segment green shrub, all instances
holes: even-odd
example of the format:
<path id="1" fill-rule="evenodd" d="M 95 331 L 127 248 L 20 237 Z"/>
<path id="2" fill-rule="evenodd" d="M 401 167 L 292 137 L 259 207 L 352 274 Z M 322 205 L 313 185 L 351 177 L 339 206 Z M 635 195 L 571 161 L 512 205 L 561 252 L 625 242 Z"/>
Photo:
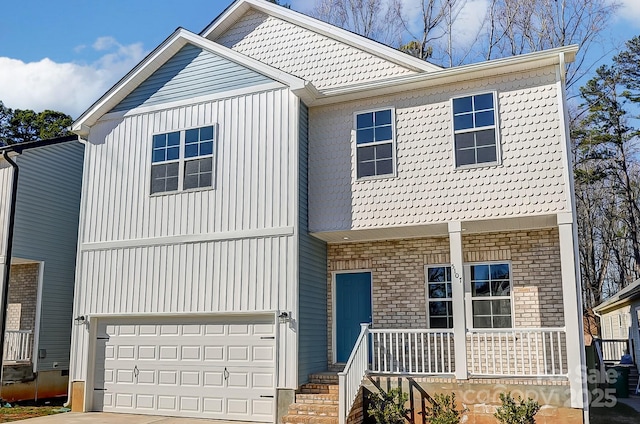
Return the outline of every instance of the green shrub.
<path id="1" fill-rule="evenodd" d="M 412 411 L 404 406 L 408 399 L 408 395 L 402 392 L 401 388 L 395 388 L 386 392 L 372 393 L 369 397 L 369 406 L 367 411 L 369 415 L 375 419 L 377 424 L 404 424 L 406 415 Z"/>
<path id="2" fill-rule="evenodd" d="M 436 394 L 430 399 L 431 407 L 426 407 L 427 421 L 432 424 L 457 424 L 461 421 L 461 416 L 467 409 L 459 410 L 457 409 L 455 401 L 455 395 L 453 392 L 451 395 L 441 394 Z"/>
<path id="3" fill-rule="evenodd" d="M 506 394 L 502 393 L 499 395 L 502 403 L 502 406 L 498 408 L 494 416 L 503 424 L 535 424 L 534 416 L 540 410 L 540 405 L 534 399 L 528 398 L 525 402 L 522 398 L 518 397 L 519 404 L 515 402 L 510 392 Z"/>

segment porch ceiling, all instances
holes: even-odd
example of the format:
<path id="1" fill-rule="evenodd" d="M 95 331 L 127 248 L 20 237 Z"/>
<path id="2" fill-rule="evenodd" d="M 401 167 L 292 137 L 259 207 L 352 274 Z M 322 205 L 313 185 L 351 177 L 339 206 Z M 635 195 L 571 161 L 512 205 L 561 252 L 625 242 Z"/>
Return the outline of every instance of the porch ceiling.
<path id="1" fill-rule="evenodd" d="M 328 243 L 338 243 L 372 241 L 381 240 L 448 236 L 448 223 L 436 223 L 425 225 L 356 229 L 336 231 L 316 232 L 310 232 L 313 236 Z M 557 214 L 545 215 L 471 221 L 462 222 L 462 229 L 465 234 L 488 233 L 552 228 L 557 226 Z"/>

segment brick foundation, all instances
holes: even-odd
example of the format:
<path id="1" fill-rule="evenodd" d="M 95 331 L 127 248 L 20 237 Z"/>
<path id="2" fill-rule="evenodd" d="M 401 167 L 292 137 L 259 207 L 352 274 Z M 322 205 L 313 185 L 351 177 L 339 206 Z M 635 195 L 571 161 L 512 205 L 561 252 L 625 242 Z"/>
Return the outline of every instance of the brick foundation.
<path id="1" fill-rule="evenodd" d="M 535 415 L 536 424 L 564 423 L 569 424 L 583 424 L 583 410 L 570 408 L 571 401 L 570 388 L 567 380 L 546 381 L 531 379 L 473 379 L 466 381 L 456 381 L 455 379 L 439 378 L 379 377 L 369 377 L 364 380 L 365 391 L 375 392 L 382 390 L 386 391 L 396 387 L 401 386 L 404 392 L 409 394 L 409 400 L 407 405 L 412 411 L 412 424 L 426 423 L 425 416 L 425 407 L 430 405 L 429 398 L 438 393 L 450 394 L 454 393 L 456 397 L 456 405 L 459 410 L 468 409 L 462 422 L 474 424 L 497 423 L 496 418 L 492 416 L 500 405 L 499 394 L 509 392 L 517 399 L 518 395 L 524 398 L 531 397 L 543 405 L 540 411 Z"/>
<path id="2" fill-rule="evenodd" d="M 35 326 L 37 301 L 37 292 L 39 276 L 39 264 L 16 264 L 11 266 L 8 301 L 9 305 L 7 317 L 7 330 L 34 330 Z"/>

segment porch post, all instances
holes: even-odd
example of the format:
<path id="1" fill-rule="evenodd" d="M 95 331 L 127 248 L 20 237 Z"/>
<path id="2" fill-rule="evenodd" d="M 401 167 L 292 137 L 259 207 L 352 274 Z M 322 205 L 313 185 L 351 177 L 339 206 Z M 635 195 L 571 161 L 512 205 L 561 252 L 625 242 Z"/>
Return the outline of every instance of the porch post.
<path id="1" fill-rule="evenodd" d="M 467 353 L 466 344 L 465 304 L 464 299 L 463 259 L 462 238 L 462 222 L 449 222 L 448 227 L 450 247 L 450 253 L 452 288 L 453 314 L 454 345 L 455 359 L 455 377 L 458 379 L 468 379 Z"/>
<path id="2" fill-rule="evenodd" d="M 577 260 L 577 237 L 575 233 L 576 229 L 573 214 L 569 213 L 557 214 L 559 235 L 561 270 L 563 293 L 563 302 L 566 333 L 566 352 L 569 380 L 571 391 L 571 407 L 576 408 L 583 408 L 587 402 L 587 390 L 586 371 L 584 367 L 586 363 L 585 358 L 581 294 Z"/>

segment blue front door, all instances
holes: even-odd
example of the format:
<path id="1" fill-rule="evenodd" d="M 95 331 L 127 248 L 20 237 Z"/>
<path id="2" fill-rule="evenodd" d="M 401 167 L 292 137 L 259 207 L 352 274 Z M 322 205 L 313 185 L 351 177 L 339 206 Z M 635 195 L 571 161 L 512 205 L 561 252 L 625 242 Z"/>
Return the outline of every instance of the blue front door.
<path id="1" fill-rule="evenodd" d="M 335 279 L 336 311 L 336 361 L 339 363 L 346 363 L 354 346 L 360 332 L 360 323 L 370 323 L 372 315 L 371 296 L 371 273 L 367 272 L 362 272 L 358 273 L 344 273 L 336 274 Z"/>

